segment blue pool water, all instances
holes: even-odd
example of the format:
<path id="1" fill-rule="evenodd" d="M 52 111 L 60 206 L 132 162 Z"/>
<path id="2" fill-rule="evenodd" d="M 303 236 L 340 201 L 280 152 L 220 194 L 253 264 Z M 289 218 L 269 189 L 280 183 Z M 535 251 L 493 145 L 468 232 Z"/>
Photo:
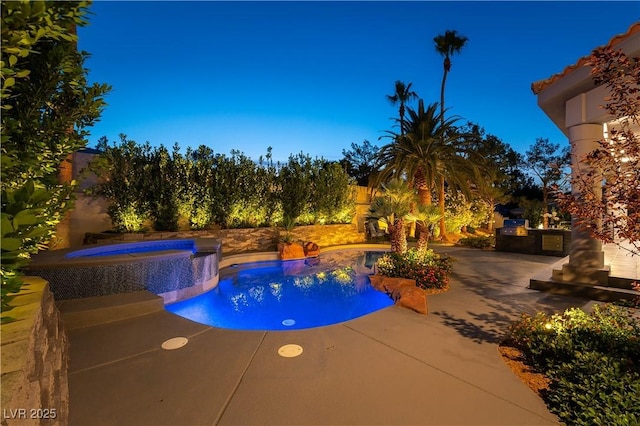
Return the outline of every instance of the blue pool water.
<path id="1" fill-rule="evenodd" d="M 143 241 L 128 243 L 124 243 L 94 247 L 75 251 L 68 253 L 63 257 L 68 258 L 99 257 L 125 254 L 144 253 L 158 252 L 168 250 L 187 250 L 195 254 L 196 252 L 195 242 L 192 240 L 161 240 L 159 241 Z"/>
<path id="2" fill-rule="evenodd" d="M 383 252 L 344 251 L 324 254 L 317 258 L 294 261 L 257 262 L 223 270 L 218 287 L 208 292 L 187 300 L 167 305 L 166 310 L 197 322 L 221 328 L 245 330 L 285 330 L 310 328 L 343 322 L 390 306 L 394 303 L 387 295 L 372 288 L 368 276 L 372 274 L 375 261 Z"/>

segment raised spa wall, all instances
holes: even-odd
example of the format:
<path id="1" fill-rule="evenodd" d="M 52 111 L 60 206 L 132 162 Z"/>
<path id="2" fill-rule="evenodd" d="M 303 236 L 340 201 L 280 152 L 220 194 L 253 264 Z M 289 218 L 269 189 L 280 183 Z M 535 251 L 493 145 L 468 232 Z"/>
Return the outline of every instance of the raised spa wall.
<path id="1" fill-rule="evenodd" d="M 163 297 L 165 303 L 184 299 L 211 289 L 218 283 L 221 248 L 219 241 L 211 238 L 194 238 L 183 240 L 163 240 L 132 242 L 124 244 L 103 245 L 81 250 L 69 249 L 44 252 L 35 256 L 28 268 L 28 274 L 41 277 L 48 281 L 52 292 L 57 300 L 64 300 L 133 292 L 145 290 Z M 138 248 L 144 246 L 154 251 L 108 254 L 115 249 Z M 98 256 L 89 256 L 94 252 L 105 252 Z M 185 242 L 190 243 L 192 248 L 183 247 Z M 192 249 L 195 245 L 195 255 Z"/>

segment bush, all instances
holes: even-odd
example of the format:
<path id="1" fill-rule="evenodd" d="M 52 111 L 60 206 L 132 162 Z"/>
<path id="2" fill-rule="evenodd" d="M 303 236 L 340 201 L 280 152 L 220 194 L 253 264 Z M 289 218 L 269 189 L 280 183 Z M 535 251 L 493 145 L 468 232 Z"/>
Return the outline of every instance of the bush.
<path id="1" fill-rule="evenodd" d="M 297 224 L 314 224 L 351 223 L 355 210 L 355 193 L 349 177 L 339 164 L 303 155 L 291 156 L 286 164 L 273 163 L 269 147 L 265 160 L 261 157 L 257 163 L 239 151 L 233 149 L 230 156 L 215 153 L 212 149 L 202 145 L 195 150 L 188 148 L 183 156 L 177 143 L 171 151 L 162 146 L 154 148 L 148 143 L 141 145 L 121 134 L 119 143 L 109 143 L 105 136 L 99 140 L 98 148 L 103 152 L 91 163 L 90 168 L 99 178 L 98 183 L 87 190 L 89 194 L 106 198 L 110 203 L 109 214 L 115 229 L 130 231 L 143 225 L 132 225 L 123 219 L 138 216 L 141 223 L 148 219 L 156 230 L 178 230 L 181 226 L 193 229 L 205 229 L 212 224 L 228 228 L 273 226 L 286 217 L 295 219 Z"/>
<path id="2" fill-rule="evenodd" d="M 635 425 L 640 424 L 640 375 L 636 372 L 628 370 L 625 365 L 626 360 L 607 356 L 597 352 L 577 352 L 575 360 L 562 364 L 550 373 L 552 379 L 548 399 L 551 411 L 568 424 L 577 425 Z"/>
<path id="3" fill-rule="evenodd" d="M 548 315 L 540 312 L 532 316 L 525 314 L 510 328 L 509 342 L 522 350 L 529 363 L 547 375 L 551 380 L 549 391 L 545 398 L 550 410 L 559 416 L 561 420 L 570 424 L 637 424 L 640 417 L 640 324 L 626 308 L 613 305 L 596 306 L 591 314 L 579 309 L 568 309 L 562 314 Z"/>
<path id="4" fill-rule="evenodd" d="M 125 232 L 140 232 L 144 230 L 144 225 L 148 218 L 147 212 L 141 209 L 137 202 L 131 202 L 130 204 L 122 205 L 113 205 L 109 206 L 108 211 L 115 229 L 116 231 Z"/>
<path id="5" fill-rule="evenodd" d="M 440 255 L 430 250 L 419 251 L 413 248 L 403 254 L 392 252 L 387 253 L 378 260 L 377 265 L 378 273 L 389 277 L 395 277 L 415 279 L 418 287 L 425 289 L 446 289 L 449 285 L 449 274 L 451 271 L 453 259 L 446 255 Z"/>
<path id="6" fill-rule="evenodd" d="M 466 237 L 459 240 L 458 244 L 466 247 L 479 248 L 479 249 L 484 248 L 493 247 L 495 244 L 495 237 L 483 236 L 476 236 L 472 237 Z"/>
<path id="7" fill-rule="evenodd" d="M 89 84 L 84 62 L 89 54 L 76 50 L 77 36 L 71 30 L 87 24 L 88 2 L 43 2 L 13 1 L 2 3 L 2 42 L 0 46 L 0 80 L 1 118 L 0 159 L 1 225 L 0 229 L 1 267 L 0 310 L 4 313 L 12 308 L 9 304 L 13 294 L 19 291 L 22 284 L 21 272 L 28 264 L 31 255 L 60 243 L 68 243 L 64 227 L 56 228 L 66 212 L 72 207 L 75 182 L 59 182 L 59 169 L 73 152 L 86 146 L 87 129 L 97 121 L 105 105 L 104 96 L 111 90 L 107 84 Z M 2 316 L 2 322 L 9 321 L 8 316 Z"/>

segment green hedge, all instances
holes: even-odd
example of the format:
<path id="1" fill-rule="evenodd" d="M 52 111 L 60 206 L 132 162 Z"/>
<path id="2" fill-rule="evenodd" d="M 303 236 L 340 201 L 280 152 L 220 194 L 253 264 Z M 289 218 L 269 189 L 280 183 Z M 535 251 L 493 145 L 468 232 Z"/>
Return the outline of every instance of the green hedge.
<path id="1" fill-rule="evenodd" d="M 177 145 L 170 151 L 163 146 L 153 147 L 148 143 L 141 145 L 127 139 L 126 135 L 121 135 L 119 143 L 109 143 L 105 137 L 100 140 L 98 148 L 102 152 L 89 167 L 98 177 L 99 183 L 88 190 L 92 195 L 106 198 L 110 202 L 109 213 L 116 230 L 130 232 L 142 231 L 145 223 L 157 230 L 175 230 L 180 228 L 203 229 L 213 225 L 229 228 L 272 226 L 279 225 L 288 218 L 299 224 L 351 223 L 355 210 L 355 193 L 352 180 L 340 164 L 302 154 L 291 155 L 286 163 L 273 163 L 270 148 L 266 156 L 255 162 L 238 150 L 231 151 L 230 156 L 214 153 L 212 149 L 202 146 L 195 150 L 188 148 L 182 153 Z"/>

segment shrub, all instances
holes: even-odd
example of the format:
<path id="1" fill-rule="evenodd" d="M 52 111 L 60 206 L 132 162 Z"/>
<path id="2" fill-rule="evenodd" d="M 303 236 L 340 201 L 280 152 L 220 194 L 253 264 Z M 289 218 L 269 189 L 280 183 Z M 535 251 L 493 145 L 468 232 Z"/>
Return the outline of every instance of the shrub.
<path id="1" fill-rule="evenodd" d="M 562 314 L 548 315 L 540 312 L 533 316 L 525 314 L 510 329 L 509 340 L 523 352 L 529 363 L 547 375 L 551 380 L 549 391 L 545 398 L 550 410 L 559 416 L 562 421 L 571 424 L 636 424 L 640 418 L 640 324 L 626 308 L 613 305 L 595 306 L 592 314 L 579 309 L 568 309 Z"/>
<path id="2" fill-rule="evenodd" d="M 12 308 L 9 304 L 13 293 L 20 291 L 22 269 L 28 264 L 31 255 L 58 242 L 65 243 L 66 233 L 56 231 L 57 225 L 73 204 L 72 194 L 76 182 L 59 182 L 58 171 L 72 153 L 86 146 L 87 129 L 97 121 L 105 105 L 104 96 L 111 90 L 106 84 L 89 83 L 84 63 L 88 53 L 76 50 L 77 37 L 71 29 L 87 24 L 88 2 L 43 2 L 13 1 L 2 3 L 2 42 L 0 46 L 0 73 L 1 125 L 0 154 L 1 230 L 0 310 L 4 313 Z M 2 321 L 8 321 L 9 317 L 3 316 Z"/>
<path id="3" fill-rule="evenodd" d="M 552 379 L 548 399 L 551 411 L 568 424 L 577 425 L 635 425 L 640 424 L 640 374 L 628 370 L 625 365 L 625 360 L 608 356 L 598 352 L 577 352 L 575 359 L 567 363 L 563 363 L 550 373 Z"/>
<path id="4" fill-rule="evenodd" d="M 123 224 L 121 217 L 130 217 L 134 212 L 150 220 L 155 230 L 178 230 L 181 226 L 204 230 L 209 225 L 216 224 L 226 228 L 273 226 L 285 217 L 294 218 L 298 224 L 327 223 L 351 223 L 355 208 L 355 193 L 349 177 L 339 164 L 320 159 L 313 160 L 306 155 L 291 156 L 285 165 L 273 164 L 270 151 L 256 163 L 240 151 L 232 150 L 230 156 L 214 153 L 212 149 L 202 145 L 195 150 L 188 148 L 183 156 L 176 143 L 171 151 L 163 146 L 153 148 L 148 142 L 142 146 L 120 134 L 121 142 L 109 144 L 107 138 L 101 138 L 98 147 L 102 152 L 91 164 L 90 168 L 99 178 L 99 182 L 86 192 L 96 196 L 102 196 L 110 202 L 109 214 L 116 229 L 130 231 L 130 226 Z M 135 203 L 136 209 L 130 208 Z"/>
<path id="5" fill-rule="evenodd" d="M 495 245 L 495 237 L 483 236 L 475 236 L 473 237 L 466 237 L 459 240 L 458 244 L 466 247 L 479 248 L 484 248 L 491 247 Z"/>
<path id="6" fill-rule="evenodd" d="M 146 211 L 142 210 L 136 201 L 125 205 L 111 205 L 108 210 L 115 230 L 122 232 L 140 232 L 144 230 L 144 224 L 148 219 Z"/>
<path id="7" fill-rule="evenodd" d="M 378 273 L 389 277 L 397 277 L 415 279 L 418 287 L 425 289 L 446 289 L 449 285 L 449 274 L 451 271 L 453 259 L 449 256 L 436 254 L 433 250 L 427 250 L 419 251 L 413 248 L 402 254 L 394 252 L 387 253 L 378 260 L 377 265 Z"/>

